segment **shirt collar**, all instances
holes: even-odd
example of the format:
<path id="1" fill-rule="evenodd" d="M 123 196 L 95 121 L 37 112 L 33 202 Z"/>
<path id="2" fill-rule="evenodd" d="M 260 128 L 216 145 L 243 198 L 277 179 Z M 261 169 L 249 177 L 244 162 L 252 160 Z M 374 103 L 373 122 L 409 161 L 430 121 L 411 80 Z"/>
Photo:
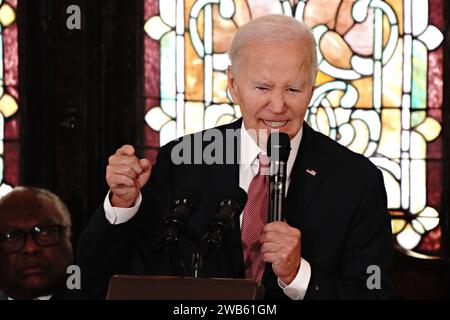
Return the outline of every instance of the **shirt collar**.
<path id="1" fill-rule="evenodd" d="M 266 151 L 261 149 L 250 135 L 246 129 L 242 120 L 240 136 L 240 145 L 241 149 L 240 156 L 240 162 L 241 170 L 246 171 L 252 169 L 252 165 L 254 166 L 259 163 L 254 161 L 260 153 L 266 154 Z M 291 172 L 298 152 L 302 137 L 303 133 L 303 125 L 298 132 L 291 141 L 291 149 L 287 165 L 287 177 L 290 177 Z"/>

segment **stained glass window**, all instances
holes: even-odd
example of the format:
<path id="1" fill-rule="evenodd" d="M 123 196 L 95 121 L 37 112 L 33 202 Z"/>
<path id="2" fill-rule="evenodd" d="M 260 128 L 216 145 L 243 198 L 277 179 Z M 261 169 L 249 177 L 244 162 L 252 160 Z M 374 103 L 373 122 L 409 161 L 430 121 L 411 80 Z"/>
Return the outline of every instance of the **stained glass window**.
<path id="1" fill-rule="evenodd" d="M 229 60 L 226 52 L 236 28 L 252 19 L 268 13 L 279 13 L 292 16 L 307 23 L 312 29 L 318 44 L 319 70 L 315 91 L 307 116 L 308 123 L 315 129 L 329 136 L 345 146 L 368 157 L 383 173 L 388 196 L 388 206 L 393 217 L 392 229 L 399 246 L 410 252 L 428 255 L 441 255 L 441 232 L 438 213 L 442 211 L 441 192 L 443 165 L 441 128 L 442 124 L 443 58 L 443 0 L 189 0 L 145 0 L 145 46 L 147 107 L 145 121 L 147 155 L 154 159 L 157 147 L 179 136 L 229 122 L 240 116 L 239 106 L 232 104 L 226 93 L 226 70 Z"/>
<path id="2" fill-rule="evenodd" d="M 0 197 L 10 191 L 12 187 L 18 184 L 19 156 L 19 138 L 18 95 L 18 53 L 17 30 L 16 16 L 17 8 L 17 0 L 0 0 L 0 60 L 2 63 L 0 65 Z"/>

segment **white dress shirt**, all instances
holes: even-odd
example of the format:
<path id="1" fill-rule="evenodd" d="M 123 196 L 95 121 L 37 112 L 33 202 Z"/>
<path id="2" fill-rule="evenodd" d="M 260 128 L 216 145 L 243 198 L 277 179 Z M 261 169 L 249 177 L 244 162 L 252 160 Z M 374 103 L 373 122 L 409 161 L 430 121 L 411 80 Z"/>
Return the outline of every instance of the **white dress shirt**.
<path id="1" fill-rule="evenodd" d="M 239 173 L 239 186 L 247 192 L 254 176 L 258 173 L 259 165 L 258 155 L 261 153 L 266 154 L 266 150 L 262 150 L 248 133 L 243 124 L 242 123 L 240 139 L 241 137 L 241 151 Z M 310 265 L 305 259 L 301 258 L 301 263 L 297 275 L 289 285 L 284 284 L 279 278 L 278 283 L 286 295 L 293 300 L 302 300 L 305 296 L 311 275 L 311 269 Z M 295 137 L 291 141 L 291 149 L 287 164 L 286 195 L 290 184 L 290 178 L 293 166 L 297 155 L 301 140 L 303 131 L 302 127 Z M 241 213 L 240 218 L 241 227 L 243 215 Z"/>
<path id="2" fill-rule="evenodd" d="M 42 296 L 31 299 L 33 300 L 50 300 L 52 297 L 52 295 L 48 295 L 46 296 Z M 8 297 L 8 298 L 9 301 L 16 300 L 10 297 Z"/>
<path id="3" fill-rule="evenodd" d="M 247 192 L 253 177 L 257 174 L 259 166 L 258 154 L 262 152 L 266 155 L 266 151 L 261 149 L 252 138 L 245 129 L 244 124 L 242 124 L 240 138 L 240 150 L 246 152 L 241 152 L 240 158 L 239 175 L 239 186 Z M 302 300 L 305 296 L 311 275 L 311 269 L 310 265 L 305 259 L 301 258 L 301 264 L 297 275 L 289 285 L 284 284 L 279 278 L 278 283 L 288 297 L 294 300 Z M 122 208 L 112 207 L 110 201 L 109 192 L 104 201 L 104 210 L 108 221 L 112 224 L 120 224 L 128 221 L 136 214 L 140 206 L 142 199 L 141 193 L 138 197 L 134 206 L 130 208 Z M 296 157 L 302 137 L 303 129 L 302 127 L 295 137 L 291 141 L 291 151 L 288 159 L 287 170 L 286 194 L 290 183 L 290 176 Z M 242 213 L 240 216 L 240 223 L 242 227 Z"/>

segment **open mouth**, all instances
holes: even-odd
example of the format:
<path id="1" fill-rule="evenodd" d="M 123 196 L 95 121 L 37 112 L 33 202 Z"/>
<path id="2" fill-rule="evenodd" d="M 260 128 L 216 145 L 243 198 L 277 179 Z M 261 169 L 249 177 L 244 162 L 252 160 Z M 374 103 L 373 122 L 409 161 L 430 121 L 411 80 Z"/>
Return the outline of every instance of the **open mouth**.
<path id="1" fill-rule="evenodd" d="M 275 121 L 263 120 L 264 124 L 269 127 L 275 129 L 280 128 L 287 124 L 288 122 L 287 120 L 283 121 Z"/>

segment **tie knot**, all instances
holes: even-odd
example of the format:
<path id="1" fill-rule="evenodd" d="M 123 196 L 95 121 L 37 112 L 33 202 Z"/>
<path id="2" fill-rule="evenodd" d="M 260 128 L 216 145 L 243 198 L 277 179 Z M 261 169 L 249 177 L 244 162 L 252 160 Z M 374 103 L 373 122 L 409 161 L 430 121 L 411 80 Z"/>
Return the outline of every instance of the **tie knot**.
<path id="1" fill-rule="evenodd" d="M 258 156 L 259 161 L 259 165 L 260 169 L 263 168 L 269 168 L 270 166 L 270 160 L 268 156 L 264 154 L 260 153 Z"/>

